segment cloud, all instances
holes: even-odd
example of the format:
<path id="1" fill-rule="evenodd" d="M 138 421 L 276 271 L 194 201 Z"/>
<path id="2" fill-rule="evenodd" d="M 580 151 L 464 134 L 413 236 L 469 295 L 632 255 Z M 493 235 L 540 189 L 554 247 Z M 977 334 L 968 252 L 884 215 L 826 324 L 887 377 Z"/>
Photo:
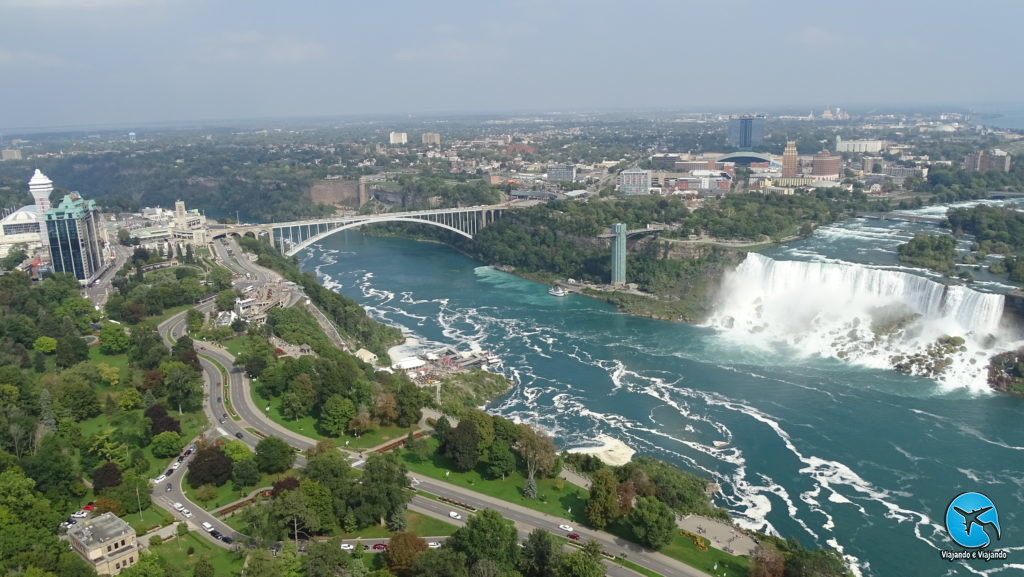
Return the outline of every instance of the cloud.
<path id="1" fill-rule="evenodd" d="M 440 62 L 444 63 L 463 62 L 474 56 L 473 51 L 466 43 L 452 39 L 445 39 L 431 45 L 409 50 L 403 50 L 393 53 L 394 60 L 401 62 L 413 63 L 422 62 Z"/>
<path id="2" fill-rule="evenodd" d="M 165 0 L 0 0 L 0 7 L 12 7 L 51 10 L 99 10 L 129 6 L 151 6 L 161 3 Z"/>
<path id="3" fill-rule="evenodd" d="M 66 63 L 62 58 L 49 54 L 35 52 L 10 50 L 0 46 L 0 67 L 4 68 L 27 67 L 52 67 L 64 65 Z"/>

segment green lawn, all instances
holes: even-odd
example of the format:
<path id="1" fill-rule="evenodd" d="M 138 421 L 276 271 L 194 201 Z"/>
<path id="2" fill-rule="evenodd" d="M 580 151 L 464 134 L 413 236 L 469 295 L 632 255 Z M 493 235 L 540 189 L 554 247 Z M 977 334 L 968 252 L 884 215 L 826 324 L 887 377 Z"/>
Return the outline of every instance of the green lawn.
<path id="1" fill-rule="evenodd" d="M 97 364 L 103 363 L 118 368 L 120 371 L 121 383 L 125 383 L 128 369 L 128 360 L 126 354 L 108 355 L 101 353 L 99 345 L 88 347 L 89 359 L 93 364 Z M 124 386 L 114 387 L 108 387 L 103 383 L 96 383 L 99 391 L 115 391 Z"/>
<path id="2" fill-rule="evenodd" d="M 316 420 L 310 415 L 297 420 L 290 420 L 281 415 L 281 398 L 267 400 L 258 393 L 255 386 L 250 386 L 250 393 L 255 405 L 259 408 L 264 409 L 269 406 L 270 410 L 264 412 L 271 420 L 294 432 L 316 440 L 329 438 L 316 430 Z M 334 438 L 339 447 L 347 447 L 351 449 L 362 449 L 375 447 L 384 443 L 406 437 L 410 429 L 394 426 L 382 427 L 365 432 L 360 437 L 344 436 Z"/>
<path id="3" fill-rule="evenodd" d="M 263 474 L 258 484 L 254 487 L 248 487 L 241 491 L 235 490 L 233 481 L 229 481 L 217 488 L 217 496 L 212 500 L 208 502 L 202 502 L 197 499 L 195 494 L 196 490 L 191 488 L 187 481 L 182 484 L 182 488 L 185 495 L 191 502 L 202 504 L 204 509 L 211 511 L 219 508 L 236 501 L 246 496 L 258 487 L 266 487 L 270 486 L 275 482 L 287 476 L 298 476 L 298 472 L 292 468 L 287 471 L 273 475 Z"/>
<path id="4" fill-rule="evenodd" d="M 407 511 L 406 515 L 407 521 L 407 530 L 414 533 L 419 536 L 426 537 L 449 536 L 453 534 L 458 527 L 443 521 L 414 512 Z"/>
<path id="5" fill-rule="evenodd" d="M 161 525 L 166 521 L 173 522 L 173 517 L 168 513 L 154 504 L 141 512 L 141 520 L 139 513 L 126 513 L 123 517 L 133 528 L 140 537 L 151 528 L 157 525 Z"/>
<path id="6" fill-rule="evenodd" d="M 487 479 L 476 471 L 462 473 L 454 471 L 448 458 L 436 453 L 437 441 L 432 438 L 427 440 L 434 452 L 426 462 L 418 462 L 408 451 L 402 451 L 402 459 L 408 469 L 418 474 L 437 479 L 532 509 L 581 523 L 585 520 L 584 510 L 588 492 L 582 488 L 560 479 L 539 479 L 537 483 L 538 487 L 538 499 L 527 499 L 522 496 L 526 481 L 522 473 L 516 472 L 504 479 Z"/>
<path id="7" fill-rule="evenodd" d="M 243 344 L 245 340 L 245 336 L 236 336 L 220 343 L 233 357 L 239 355 L 242 351 Z"/>
<path id="8" fill-rule="evenodd" d="M 174 410 L 169 412 L 181 423 L 181 436 L 183 440 L 183 449 L 200 431 L 206 427 L 207 421 L 205 416 L 202 412 L 186 413 L 180 417 Z M 82 438 L 88 438 L 104 429 L 113 427 L 107 415 L 102 413 L 98 416 L 79 422 L 79 431 Z M 173 458 L 158 458 L 154 456 L 150 447 L 145 447 L 144 452 L 150 467 L 142 474 L 154 477 L 164 472 L 171 464 Z M 140 414 L 143 409 L 136 409 Z"/>
<path id="9" fill-rule="evenodd" d="M 156 548 L 151 548 L 150 551 L 154 552 L 176 565 L 181 565 L 181 560 L 186 558 L 188 547 L 194 550 L 193 555 L 187 557 L 189 569 L 187 574 L 191 574 L 191 566 L 199 556 L 205 556 L 209 558 L 214 568 L 216 577 L 223 577 L 236 576 L 241 574 L 244 559 L 238 554 L 215 545 L 194 531 L 190 531 L 184 538 L 176 537 L 165 542 Z"/>

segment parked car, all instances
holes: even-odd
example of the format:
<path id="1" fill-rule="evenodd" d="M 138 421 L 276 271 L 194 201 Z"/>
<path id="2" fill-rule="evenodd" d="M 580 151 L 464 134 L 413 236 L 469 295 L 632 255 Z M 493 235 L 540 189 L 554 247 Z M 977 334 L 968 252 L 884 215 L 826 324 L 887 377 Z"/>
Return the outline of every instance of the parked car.
<path id="1" fill-rule="evenodd" d="M 561 524 L 560 526 L 559 524 L 559 529 L 560 529 L 567 532 L 573 532 L 574 528 L 571 526 L 565 524 Z"/>
<path id="2" fill-rule="evenodd" d="M 214 538 L 220 540 L 223 536 L 223 534 L 219 532 L 220 531 L 213 529 L 215 530 L 210 531 L 210 535 Z"/>
<path id="3" fill-rule="evenodd" d="M 184 508 L 183 504 L 179 502 L 175 502 L 172 506 L 176 511 L 182 511 Z"/>
<path id="4" fill-rule="evenodd" d="M 222 542 L 229 544 L 233 543 L 233 538 L 229 536 L 225 535 L 220 538 Z"/>
<path id="5" fill-rule="evenodd" d="M 186 518 L 191 518 L 193 517 L 193 513 L 188 509 L 182 509 L 181 512 Z"/>
<path id="6" fill-rule="evenodd" d="M 171 476 L 174 472 L 174 471 L 173 467 L 172 469 L 168 469 L 165 473 L 164 476 L 167 477 Z"/>
<path id="7" fill-rule="evenodd" d="M 350 551 L 354 550 L 355 546 L 351 544 L 347 543 L 342 543 L 340 547 L 342 549 L 340 550 Z"/>
<path id="8" fill-rule="evenodd" d="M 377 543 L 371 547 L 375 550 L 386 550 L 388 549 L 388 545 L 383 543 Z"/>
<path id="9" fill-rule="evenodd" d="M 449 513 L 449 517 L 453 519 L 460 520 L 462 519 L 462 515 L 459 513 L 455 511 L 450 511 Z"/>
<path id="10" fill-rule="evenodd" d="M 181 465 L 181 460 L 174 462 L 171 467 L 172 470 L 177 470 Z"/>
<path id="11" fill-rule="evenodd" d="M 207 532 L 211 533 L 215 530 L 213 526 L 208 522 L 203 521 L 201 525 L 202 529 Z"/>
<path id="12" fill-rule="evenodd" d="M 575 533 L 569 533 L 565 536 L 567 536 L 567 538 L 575 541 L 579 541 L 581 540 L 581 536 L 579 534 Z"/>
<path id="13" fill-rule="evenodd" d="M 75 512 L 71 514 L 71 517 L 76 519 L 83 518 L 87 517 L 89 513 L 87 511 L 81 510 Z"/>
<path id="14" fill-rule="evenodd" d="M 177 457 L 177 462 L 180 463 L 185 459 L 185 455 L 181 455 Z"/>
<path id="15" fill-rule="evenodd" d="M 153 482 L 154 484 L 158 484 L 166 480 L 166 475 L 161 475 L 156 478 L 155 478 Z"/>
<path id="16" fill-rule="evenodd" d="M 428 548 L 434 549 L 442 547 L 440 546 L 442 545 L 438 542 L 432 541 L 427 543 Z"/>
<path id="17" fill-rule="evenodd" d="M 94 509 L 94 502 L 90 501 L 86 505 L 82 507 L 82 510 L 91 511 Z"/>

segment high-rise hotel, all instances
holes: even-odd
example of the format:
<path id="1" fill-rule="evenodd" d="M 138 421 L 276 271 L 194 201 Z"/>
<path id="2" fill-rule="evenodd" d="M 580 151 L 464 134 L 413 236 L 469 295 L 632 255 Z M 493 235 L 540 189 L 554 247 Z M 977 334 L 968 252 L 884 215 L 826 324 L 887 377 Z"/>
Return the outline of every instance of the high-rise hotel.
<path id="1" fill-rule="evenodd" d="M 93 280 L 102 269 L 103 262 L 100 217 L 95 201 L 82 198 L 78 193 L 72 192 L 64 197 L 58 206 L 51 208 L 45 212 L 46 237 L 50 252 L 53 271 L 70 273 L 83 283 Z"/>

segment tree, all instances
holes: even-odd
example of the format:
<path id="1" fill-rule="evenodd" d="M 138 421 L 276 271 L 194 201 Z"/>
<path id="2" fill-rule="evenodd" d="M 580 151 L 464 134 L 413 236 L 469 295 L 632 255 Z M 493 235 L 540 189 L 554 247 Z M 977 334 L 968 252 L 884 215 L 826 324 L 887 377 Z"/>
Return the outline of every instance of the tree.
<path id="1" fill-rule="evenodd" d="M 516 457 L 507 441 L 501 439 L 495 441 L 490 448 L 488 455 L 488 463 L 487 472 L 491 478 L 499 478 L 504 479 L 507 475 L 515 471 L 516 467 Z"/>
<path id="2" fill-rule="evenodd" d="M 106 512 L 110 512 L 117 516 L 121 516 L 125 515 L 124 505 L 118 501 L 105 497 L 97 497 L 94 502 L 94 514 L 99 515 Z"/>
<path id="3" fill-rule="evenodd" d="M 238 296 L 234 290 L 230 289 L 226 289 L 217 293 L 215 300 L 215 305 L 219 311 L 228 311 L 233 309 L 235 301 Z"/>
<path id="4" fill-rule="evenodd" d="M 361 526 L 367 526 L 389 518 L 394 511 L 402 512 L 413 495 L 408 489 L 410 482 L 407 476 L 407 470 L 395 453 L 371 453 L 368 457 L 356 497 L 355 515 Z"/>
<path id="5" fill-rule="evenodd" d="M 160 364 L 159 370 L 164 376 L 163 383 L 170 405 L 176 407 L 180 414 L 185 410 L 192 410 L 201 406 L 203 392 L 201 375 L 191 367 L 180 361 L 166 361 Z"/>
<path id="6" fill-rule="evenodd" d="M 217 486 L 223 485 L 231 476 L 233 464 L 230 458 L 218 446 L 200 448 L 195 454 L 188 468 L 188 482 L 193 489 L 206 484 Z"/>
<path id="7" fill-rule="evenodd" d="M 197 500 L 205 504 L 211 501 L 217 497 L 217 489 L 213 485 L 205 484 L 196 489 L 195 494 Z"/>
<path id="8" fill-rule="evenodd" d="M 472 565 L 470 572 L 470 577 L 500 577 L 502 574 L 502 570 L 498 564 L 488 559 L 481 559 Z"/>
<path id="9" fill-rule="evenodd" d="M 232 479 L 237 487 L 244 488 L 255 487 L 262 477 L 253 458 L 248 458 L 235 461 L 233 466 Z"/>
<path id="10" fill-rule="evenodd" d="M 411 573 L 417 577 L 469 577 L 468 564 L 465 554 L 446 547 L 439 549 L 432 549 L 422 552 L 413 563 Z"/>
<path id="11" fill-rule="evenodd" d="M 562 557 L 556 570 L 553 575 L 556 577 L 604 577 L 605 573 L 605 569 L 599 560 L 594 558 L 583 551 L 575 551 Z"/>
<path id="12" fill-rule="evenodd" d="M 636 505 L 627 517 L 627 522 L 638 542 L 654 549 L 659 549 L 669 543 L 672 539 L 676 530 L 675 513 L 666 505 L 654 497 L 639 497 Z"/>
<path id="13" fill-rule="evenodd" d="M 119 466 L 115 463 L 108 461 L 93 471 L 92 476 L 93 489 L 95 493 L 100 493 L 103 489 L 120 485 L 122 481 L 122 472 Z"/>
<path id="14" fill-rule="evenodd" d="M 447 546 L 465 555 L 470 565 L 481 559 L 490 559 L 505 569 L 515 568 L 518 538 L 513 522 L 504 518 L 498 513 L 492 510 L 483 510 L 470 517 L 465 526 L 458 529 L 448 540 Z"/>
<path id="15" fill-rule="evenodd" d="M 343 435 L 348 426 L 349 421 L 354 417 L 356 412 L 355 407 L 351 400 L 341 397 L 340 395 L 334 394 L 327 398 L 321 410 L 319 424 L 321 429 L 330 436 L 339 437 Z"/>
<path id="16" fill-rule="evenodd" d="M 400 577 L 411 575 L 411 568 L 416 559 L 423 551 L 427 550 L 427 545 L 425 540 L 409 532 L 400 532 L 391 537 L 388 548 L 385 554 L 385 562 L 390 570 Z"/>
<path id="17" fill-rule="evenodd" d="M 192 571 L 192 577 L 215 577 L 215 569 L 209 558 L 205 556 L 201 556 L 195 560 Z"/>
<path id="18" fill-rule="evenodd" d="M 476 423 L 471 420 L 463 420 L 453 429 L 446 434 L 446 453 L 452 460 L 456 470 L 465 472 L 474 469 L 479 461 L 480 453 L 480 437 Z"/>
<path id="19" fill-rule="evenodd" d="M 58 366 L 64 368 L 70 367 L 80 362 L 88 360 L 88 347 L 82 339 L 74 335 L 57 338 L 55 361 Z"/>
<path id="20" fill-rule="evenodd" d="M 603 468 L 592 474 L 592 483 L 586 508 L 587 519 L 596 529 L 602 529 L 621 515 L 618 494 L 618 481 L 613 472 L 607 468 Z"/>
<path id="21" fill-rule="evenodd" d="M 554 464 L 556 457 L 556 448 L 551 438 L 541 431 L 539 431 L 524 423 L 519 425 L 519 435 L 516 444 L 516 448 L 526 463 L 528 481 L 535 481 L 536 475 L 548 471 Z"/>
<path id="22" fill-rule="evenodd" d="M 222 445 L 222 449 L 236 465 L 243 460 L 249 460 L 253 458 L 253 453 L 245 443 L 238 439 L 232 439 Z"/>
<path id="23" fill-rule="evenodd" d="M 103 491 L 102 496 L 107 497 L 122 504 L 126 513 L 134 513 L 147 508 L 151 505 L 151 488 L 147 479 L 134 472 L 126 471 L 123 475 L 122 483 L 115 487 L 108 487 Z"/>
<path id="24" fill-rule="evenodd" d="M 103 326 L 99 334 L 100 343 L 99 345 L 101 352 L 108 355 L 112 355 L 124 353 L 129 349 L 130 341 L 121 325 L 106 322 Z"/>
<path id="25" fill-rule="evenodd" d="M 346 565 L 349 555 L 340 549 L 340 539 L 335 539 L 325 542 L 311 542 L 308 547 L 305 562 L 306 577 L 336 577 Z"/>
<path id="26" fill-rule="evenodd" d="M 187 310 L 186 315 L 186 325 L 188 332 L 193 334 L 197 333 L 202 329 L 203 321 L 203 314 L 196 309 L 192 308 Z"/>
<path id="27" fill-rule="evenodd" d="M 51 354 L 56 350 L 57 344 L 57 340 L 54 338 L 46 336 L 40 336 L 33 342 L 33 350 L 46 354 Z"/>
<path id="28" fill-rule="evenodd" d="M 255 462 L 259 470 L 264 473 L 271 474 L 282 472 L 292 467 L 296 456 L 294 450 L 284 441 L 276 437 L 267 437 L 260 440 L 256 447 Z"/>
<path id="29" fill-rule="evenodd" d="M 554 535 L 548 531 L 541 529 L 535 529 L 528 535 L 522 550 L 520 560 L 520 569 L 524 577 L 546 577 L 553 575 L 563 555 L 561 545 Z"/>
<path id="30" fill-rule="evenodd" d="M 151 448 L 155 457 L 162 458 L 168 458 L 177 455 L 180 451 L 183 444 L 181 437 L 177 432 L 167 431 L 157 434 L 153 439 L 151 443 Z"/>
<path id="31" fill-rule="evenodd" d="M 753 556 L 753 561 L 750 574 L 750 577 L 784 577 L 785 561 L 781 553 L 769 545 L 763 544 L 758 547 Z"/>

